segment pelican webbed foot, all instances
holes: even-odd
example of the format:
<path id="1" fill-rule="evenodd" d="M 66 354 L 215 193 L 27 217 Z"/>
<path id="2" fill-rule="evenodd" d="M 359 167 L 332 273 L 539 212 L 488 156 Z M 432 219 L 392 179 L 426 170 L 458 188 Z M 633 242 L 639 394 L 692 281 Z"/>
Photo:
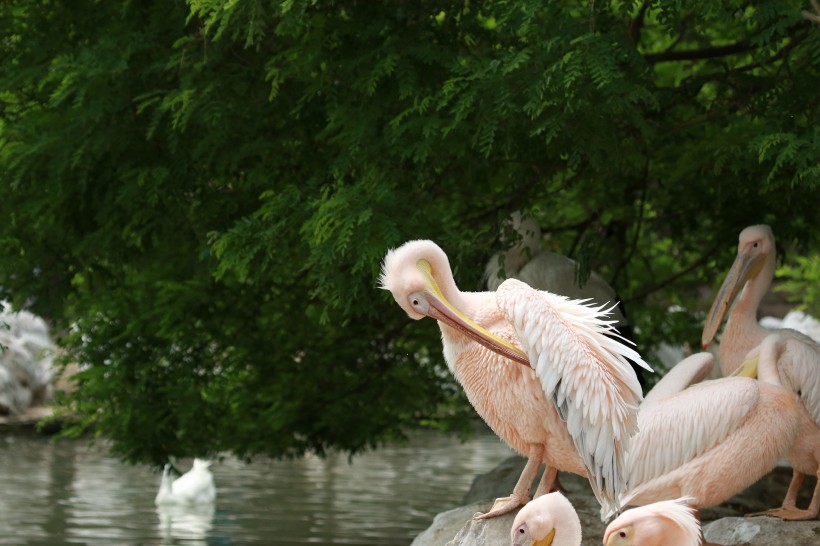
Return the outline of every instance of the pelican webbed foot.
<path id="1" fill-rule="evenodd" d="M 484 514 L 477 515 L 472 518 L 475 520 L 481 520 L 488 519 L 504 515 L 513 511 L 527 504 L 530 500 L 528 494 L 521 495 L 514 493 L 510 496 L 496 499 L 491 510 Z"/>
<path id="2" fill-rule="evenodd" d="M 782 507 L 765 511 L 747 514 L 747 516 L 766 516 L 778 518 L 784 520 L 790 521 L 811 520 L 817 518 L 818 514 L 818 510 L 807 509 L 807 510 L 800 509 L 794 506 L 784 506 Z"/>

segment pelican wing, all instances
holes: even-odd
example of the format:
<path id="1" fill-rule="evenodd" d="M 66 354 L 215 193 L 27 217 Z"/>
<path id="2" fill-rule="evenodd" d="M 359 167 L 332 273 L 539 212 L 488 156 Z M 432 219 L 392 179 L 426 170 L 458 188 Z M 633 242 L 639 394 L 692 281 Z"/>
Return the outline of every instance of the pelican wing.
<path id="1" fill-rule="evenodd" d="M 585 466 L 594 492 L 602 506 L 619 508 L 618 500 L 624 486 L 624 463 L 631 436 L 637 431 L 637 415 L 642 396 L 637 378 L 625 357 L 652 371 L 639 354 L 608 334 L 612 329 L 612 321 L 607 320 L 607 311 L 602 307 L 588 306 L 579 301 L 542 291 L 538 291 L 519 281 L 511 279 L 504 282 L 496 292 L 498 306 L 515 329 L 546 394 L 555 404 L 560 416 L 564 419 Z"/>
<path id="2" fill-rule="evenodd" d="M 812 340 L 804 336 L 783 337 L 783 348 L 778 360 L 778 366 L 783 384 L 798 395 L 816 424 L 820 425 L 820 346 Z"/>
<path id="3" fill-rule="evenodd" d="M 753 379 L 733 377 L 697 384 L 676 395 L 660 400 L 641 410 L 638 417 L 639 433 L 634 436 L 627 461 L 628 475 L 627 488 L 630 492 L 651 480 L 672 471 L 719 444 L 743 423 L 758 401 L 759 391 Z"/>
<path id="4" fill-rule="evenodd" d="M 700 352 L 683 359 L 666 373 L 646 396 L 641 407 L 641 411 L 645 411 L 651 405 L 675 395 L 692 385 L 701 382 L 711 371 L 714 364 L 714 356 L 707 352 Z"/>

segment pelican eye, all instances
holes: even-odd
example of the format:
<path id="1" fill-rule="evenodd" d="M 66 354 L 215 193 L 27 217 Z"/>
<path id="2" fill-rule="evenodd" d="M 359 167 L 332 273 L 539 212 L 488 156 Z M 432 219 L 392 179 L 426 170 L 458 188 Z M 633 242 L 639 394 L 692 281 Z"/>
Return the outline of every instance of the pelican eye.
<path id="1" fill-rule="evenodd" d="M 524 528 L 522 527 L 521 526 L 518 530 L 518 531 L 520 534 L 524 534 L 525 532 Z"/>
<path id="2" fill-rule="evenodd" d="M 625 538 L 626 537 L 626 533 L 625 531 L 621 531 L 620 530 L 619 535 L 621 538 Z"/>

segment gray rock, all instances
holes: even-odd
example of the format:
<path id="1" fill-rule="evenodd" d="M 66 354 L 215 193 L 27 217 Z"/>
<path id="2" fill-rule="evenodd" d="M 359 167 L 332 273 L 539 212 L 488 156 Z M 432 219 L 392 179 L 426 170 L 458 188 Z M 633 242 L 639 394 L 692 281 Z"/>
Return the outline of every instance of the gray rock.
<path id="1" fill-rule="evenodd" d="M 802 522 L 786 522 L 766 517 L 741 517 L 745 514 L 779 506 L 787 489 L 791 476 L 791 468 L 779 467 L 754 485 L 717 507 L 702 510 L 701 515 L 707 540 L 724 546 L 807 546 L 820 545 L 820 521 Z M 430 527 L 413 541 L 412 546 L 504 546 L 510 544 L 509 535 L 516 512 L 495 519 L 476 521 L 471 518 L 478 512 L 484 513 L 491 508 L 493 499 L 510 495 L 526 461 L 518 456 L 508 458 L 491 471 L 476 477 L 464 499 L 464 506 L 439 514 Z M 599 520 L 599 506 L 586 479 L 572 474 L 560 473 L 559 478 L 565 493 L 579 514 L 584 535 L 582 546 L 600 546 L 606 525 Z M 813 488 L 809 478 L 798 498 L 798 506 L 808 506 Z"/>
<path id="2" fill-rule="evenodd" d="M 788 545 L 803 546 L 820 545 L 820 521 L 795 521 L 785 522 L 771 517 L 727 517 L 707 524 L 704 528 L 705 540 L 726 546 L 784 546 Z"/>

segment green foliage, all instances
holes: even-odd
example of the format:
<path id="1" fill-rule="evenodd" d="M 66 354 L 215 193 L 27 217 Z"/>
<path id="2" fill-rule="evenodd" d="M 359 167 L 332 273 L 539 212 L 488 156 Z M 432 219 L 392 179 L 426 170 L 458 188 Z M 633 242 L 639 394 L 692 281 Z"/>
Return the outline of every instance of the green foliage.
<path id="1" fill-rule="evenodd" d="M 782 280 L 776 289 L 788 294 L 791 300 L 799 303 L 798 308 L 815 317 L 820 316 L 820 254 L 815 253 L 808 256 L 794 256 L 793 263 L 787 263 L 777 269 L 776 277 Z"/>
<path id="2" fill-rule="evenodd" d="M 0 4 L 0 224 L 0 296 L 30 305 L 54 323 L 70 358 L 85 363 L 78 392 L 65 402 L 85 426 L 112 440 L 116 451 L 127 459 L 160 462 L 168 456 L 229 452 L 289 456 L 332 448 L 355 451 L 401 437 L 403 430 L 418 423 L 448 429 L 462 427 L 469 413 L 442 364 L 436 327 L 430 320 L 412 324 L 376 283 L 385 250 L 413 238 L 434 238 L 448 252 L 461 288 L 479 290 L 481 273 L 505 218 L 514 210 L 528 210 L 538 218 L 555 249 L 582 259 L 581 275 L 594 268 L 614 284 L 641 333 L 642 349 L 663 341 L 698 343 L 700 320 L 709 303 L 698 298 L 701 287 L 715 287 L 732 257 L 738 232 L 749 223 L 769 222 L 793 254 L 817 253 L 816 205 L 820 183 L 817 91 L 820 87 L 820 30 L 799 15 L 804 2 L 780 0 L 753 6 L 738 1 L 602 2 L 483 1 L 405 2 L 202 0 L 151 2 L 41 2 L 13 0 Z"/>

